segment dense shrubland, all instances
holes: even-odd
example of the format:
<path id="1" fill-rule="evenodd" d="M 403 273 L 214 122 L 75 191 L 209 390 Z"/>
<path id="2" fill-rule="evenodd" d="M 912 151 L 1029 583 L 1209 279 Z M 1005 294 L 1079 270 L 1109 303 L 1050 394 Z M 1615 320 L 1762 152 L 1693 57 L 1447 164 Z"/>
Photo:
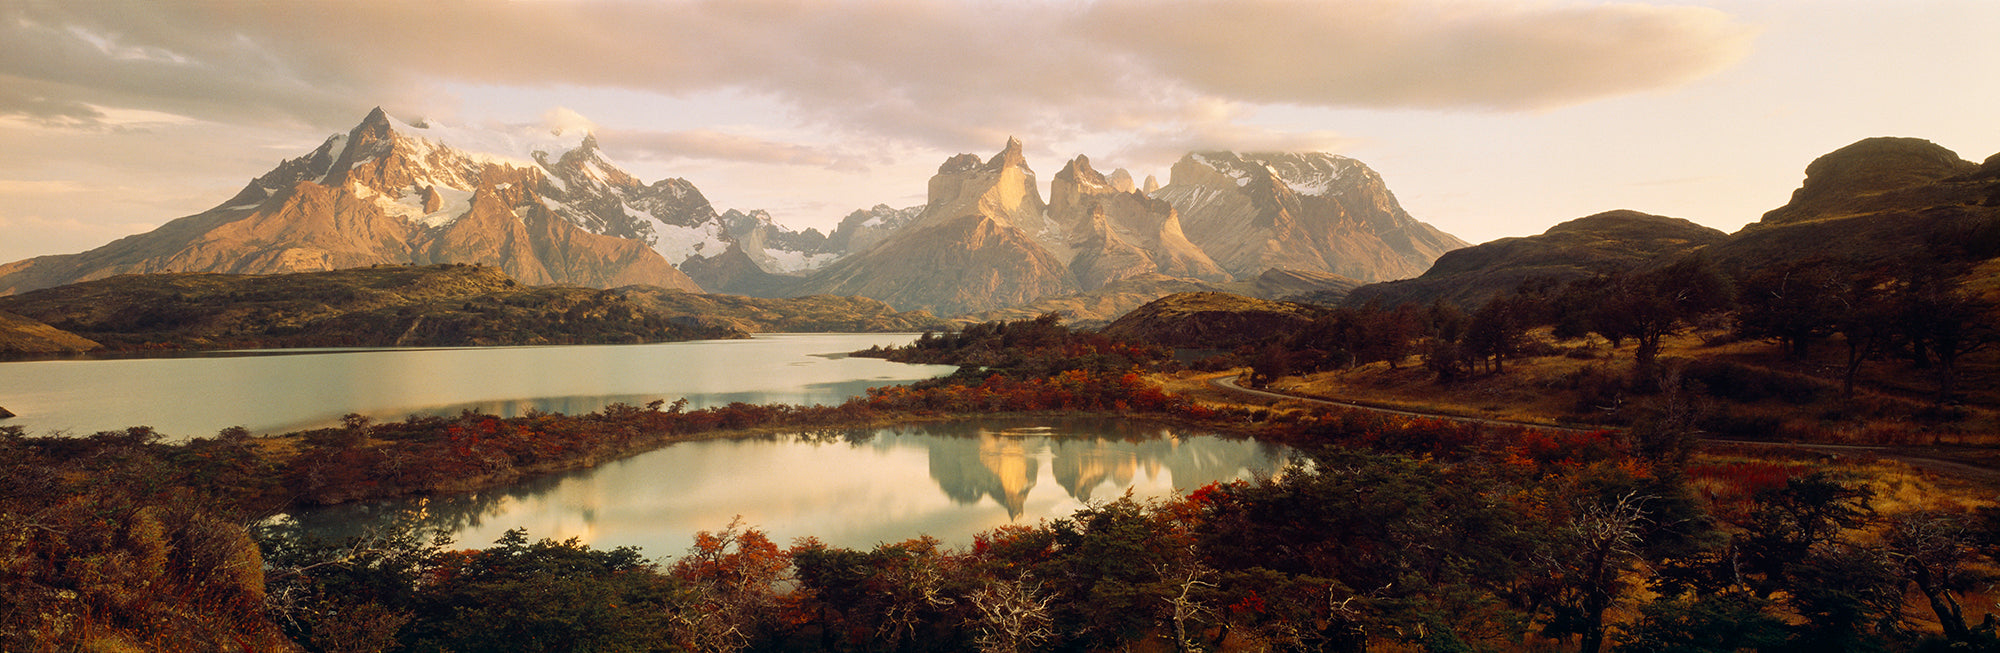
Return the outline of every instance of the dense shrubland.
<path id="1" fill-rule="evenodd" d="M 272 456 L 278 443 L 237 433 L 170 446 L 142 428 L 67 440 L 0 431 L 5 484 L 0 560 L 9 603 L 0 633 L 13 649 L 133 646 L 154 650 L 265 650 L 293 642 L 306 650 L 913 650 L 1353 650 L 1381 644 L 1443 650 L 1542 648 L 1639 651 L 1756 648 L 1765 650 L 1908 649 L 1941 644 L 1994 647 L 1984 589 L 2000 546 L 2000 512 L 1947 503 L 1878 515 L 1866 484 L 1809 465 L 1718 458 L 1691 463 L 1686 433 L 1541 431 L 1341 410 L 1279 410 L 1194 404 L 1160 392 L 1137 375 L 1072 370 L 1046 379 L 1004 377 L 879 390 L 839 406 L 616 407 L 590 416 L 416 418 L 377 425 L 359 419 L 282 442 L 296 450 Z M 393 531 L 337 543 L 242 525 L 280 506 L 407 492 L 443 477 L 493 475 L 574 454 L 610 455 L 633 438 L 768 426 L 799 429 L 977 410 L 1109 410 L 1195 422 L 1298 446 L 1312 462 L 1269 479 L 1208 486 L 1178 500 L 1100 503 L 1062 520 L 983 533 L 965 548 L 921 538 L 854 551 L 811 541 L 772 543 L 751 525 L 719 525 L 680 556 L 658 558 L 515 533 L 476 550 Z"/>
<path id="2" fill-rule="evenodd" d="M 996 372 L 1016 377 L 1044 377 L 1075 370 L 1121 372 L 1167 360 L 1171 352 L 1165 347 L 1113 338 L 1097 332 L 1074 330 L 1061 323 L 1060 315 L 1051 313 L 1032 319 L 986 322 L 940 333 L 927 331 L 910 345 L 890 348 L 875 347 L 855 354 L 907 363 L 954 364 L 969 368 L 968 373 Z"/>
<path id="3" fill-rule="evenodd" d="M 1197 402 L 1161 391 L 1145 372 L 1175 366 L 1163 349 L 1073 331 L 1046 317 L 928 335 L 909 347 L 873 353 L 894 359 L 961 364 L 958 375 L 910 386 L 881 388 L 839 405 L 616 406 L 588 415 L 414 417 L 380 424 L 353 415 L 340 426 L 268 439 L 234 430 L 172 446 L 144 427 L 77 438 L 30 437 L 13 427 L 0 436 L 0 649 L 536 651 L 1357 650 L 1380 646 L 1428 650 L 2000 650 L 1991 619 L 2000 511 L 1983 503 L 1878 501 L 1874 484 L 1808 462 L 1694 456 L 1704 417 L 1689 406 L 1697 393 L 1737 400 L 1813 402 L 1848 392 L 1837 382 L 1728 361 L 1673 362 L 1635 353 L 1634 369 L 1658 369 L 1650 389 L 1635 371 L 1575 379 L 1576 392 L 1651 392 L 1652 415 L 1625 432 L 1514 428 L 1328 408 L 1263 408 Z M 1098 503 L 1065 519 L 983 533 L 961 548 L 923 537 L 854 551 L 809 540 L 773 543 L 751 524 L 717 525 L 682 555 L 659 558 L 516 533 L 473 550 L 393 530 L 343 542 L 320 542 L 277 525 L 246 527 L 289 507 L 469 489 L 596 462 L 681 439 L 735 431 L 835 429 L 972 414 L 1088 411 L 1176 421 L 1297 446 L 1312 462 L 1271 478 L 1205 487 L 1179 499 Z M 1507 360 L 1559 352 L 1517 331 L 1530 323 L 1644 343 L 1718 314 L 1725 285 L 1641 310 L 1616 294 L 1665 295 L 1667 279 L 1609 279 L 1515 294 L 1466 315 L 1447 306 L 1337 309 L 1304 331 L 1245 352 L 1265 378 L 1299 369 L 1415 359 L 1442 379 L 1507 374 Z M 1940 359 L 1947 345 L 1896 325 L 1878 350 Z M 1810 348 L 1821 330 L 1791 331 Z"/>

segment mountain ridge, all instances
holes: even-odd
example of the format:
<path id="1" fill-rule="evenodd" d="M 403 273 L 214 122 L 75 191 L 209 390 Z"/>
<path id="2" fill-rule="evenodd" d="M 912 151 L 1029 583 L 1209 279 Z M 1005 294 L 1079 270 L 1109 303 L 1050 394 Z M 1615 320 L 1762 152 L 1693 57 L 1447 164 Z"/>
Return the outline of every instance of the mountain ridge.
<path id="1" fill-rule="evenodd" d="M 1047 202 L 1020 140 L 1012 138 L 992 156 L 948 156 L 927 184 L 927 202 L 922 207 L 857 209 L 830 232 L 784 228 L 760 210 L 718 210 L 690 181 L 673 177 L 646 184 L 609 161 L 593 133 L 559 129 L 536 132 L 466 129 L 422 121 L 400 122 L 377 107 L 350 131 L 331 135 L 309 153 L 281 161 L 217 207 L 85 252 L 41 257 L 0 265 L 0 295 L 122 274 L 184 271 L 261 274 L 385 265 L 467 263 L 494 266 L 522 283 L 609 288 L 637 284 L 772 297 L 819 294 L 866 294 L 903 309 L 967 314 L 1105 286 L 1125 278 L 1156 274 L 1215 284 L 1250 278 L 1276 267 L 1370 279 L 1406 273 L 1411 260 L 1429 261 L 1429 249 L 1396 246 L 1397 242 L 1456 243 L 1450 236 L 1410 238 L 1436 231 L 1403 215 L 1385 189 L 1333 188 L 1343 176 L 1379 186 L 1379 179 L 1351 159 L 1324 154 L 1254 155 L 1211 153 L 1190 158 L 1256 162 L 1244 175 L 1262 175 L 1251 210 L 1237 215 L 1189 215 L 1167 198 L 1186 185 L 1137 184 L 1122 167 L 1106 175 L 1079 154 L 1050 180 Z M 1276 246 L 1227 268 L 1207 251 L 1241 226 Z M 1383 210 L 1366 216 L 1316 199 L 1345 193 Z M 1200 221 L 1209 243 L 1197 243 L 1187 220 Z"/>
<path id="2" fill-rule="evenodd" d="M 582 209 L 569 204 L 597 204 L 613 186 L 582 184 L 584 171 L 596 173 L 595 139 L 586 135 L 566 156 L 570 167 L 548 166 L 546 154 L 528 159 L 457 150 L 443 141 L 453 135 L 394 121 L 378 108 L 347 133 L 334 135 L 309 154 L 282 162 L 220 206 L 80 254 L 37 257 L 0 266 L 0 295 L 128 273 L 183 272 L 264 273 L 328 270 L 379 264 L 473 263 L 492 265 L 529 284 L 619 285 L 639 282 L 697 290 L 698 286 L 642 241 L 592 232 L 579 225 L 598 220 L 605 231 L 645 231 L 651 224 L 628 215 L 620 222 L 606 208 Z M 662 183 L 649 192 L 663 206 L 679 187 Z M 625 177 L 609 176 L 628 190 L 636 183 Z M 653 213 L 651 223 L 668 224 L 669 220 Z"/>

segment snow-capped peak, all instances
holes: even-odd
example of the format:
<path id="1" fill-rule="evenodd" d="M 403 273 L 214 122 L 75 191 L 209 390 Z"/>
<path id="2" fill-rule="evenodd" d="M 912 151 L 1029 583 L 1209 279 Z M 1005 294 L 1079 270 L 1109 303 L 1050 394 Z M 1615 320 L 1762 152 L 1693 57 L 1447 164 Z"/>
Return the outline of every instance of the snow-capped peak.
<path id="1" fill-rule="evenodd" d="M 434 145 L 447 147 L 483 163 L 494 163 L 526 168 L 538 167 L 536 153 L 554 159 L 581 147 L 590 139 L 591 132 L 573 121 L 554 125 L 523 125 L 501 126 L 487 129 L 460 127 L 421 119 L 413 123 L 400 121 L 390 116 L 388 120 L 394 132 L 407 137 L 424 140 Z"/>
<path id="2" fill-rule="evenodd" d="M 1335 185 L 1350 171 L 1362 165 L 1350 158 L 1324 153 L 1260 153 L 1238 154 L 1230 152 L 1190 153 L 1191 160 L 1233 179 L 1239 187 L 1248 186 L 1254 177 L 1268 176 L 1283 184 L 1295 193 L 1304 196 L 1322 196 L 1336 192 Z"/>

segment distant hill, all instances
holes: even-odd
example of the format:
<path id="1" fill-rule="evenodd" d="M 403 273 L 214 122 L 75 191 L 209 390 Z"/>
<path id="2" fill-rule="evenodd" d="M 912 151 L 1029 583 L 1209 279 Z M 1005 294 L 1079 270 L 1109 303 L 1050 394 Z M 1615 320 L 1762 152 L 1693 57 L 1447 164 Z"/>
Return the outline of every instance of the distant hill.
<path id="1" fill-rule="evenodd" d="M 101 348 L 100 344 L 72 333 L 66 332 L 37 321 L 0 310 L 0 357 L 13 356 L 81 353 Z"/>
<path id="2" fill-rule="evenodd" d="M 1724 241 L 1707 248 L 1708 255 L 1727 269 L 1741 271 L 1775 263 L 1813 258 L 1843 259 L 1861 262 L 1893 262 L 1914 257 L 1935 259 L 1978 260 L 2000 255 L 2000 154 L 1987 158 L 1984 164 L 1974 164 L 1929 141 L 1910 138 L 1868 138 L 1818 158 L 1806 168 L 1806 178 L 1786 205 L 1773 210 Z"/>
<path id="3" fill-rule="evenodd" d="M 1406 303 L 1427 304 L 1439 298 L 1469 308 L 1483 304 L 1495 294 L 1515 291 L 1524 281 L 1536 280 L 1560 283 L 1639 266 L 1647 262 L 1684 253 L 1727 240 L 1728 234 L 1681 219 L 1622 210 L 1602 213 L 1561 223 L 1536 236 L 1504 238 L 1445 253 L 1427 272 L 1417 278 L 1362 286 L 1347 294 L 1346 304 L 1357 305 L 1374 301 L 1390 306 Z"/>
<path id="4" fill-rule="evenodd" d="M 0 357 L 71 353 L 103 348 L 114 350 L 161 349 L 272 348 L 311 346 L 436 346 L 617 343 L 741 337 L 750 332 L 910 332 L 945 329 L 947 323 L 926 312 L 899 312 L 880 301 L 858 297 L 814 296 L 774 299 L 696 293 L 654 286 L 629 286 L 612 289 L 523 285 L 490 266 L 438 265 L 377 267 L 276 275 L 237 275 L 194 273 L 119 276 L 0 298 Z"/>
<path id="5" fill-rule="evenodd" d="M 1352 279 L 1326 273 L 1273 269 L 1246 281 L 1206 282 L 1157 274 L 1147 274 L 1121 279 L 1094 290 L 1068 295 L 1045 297 L 1023 305 L 965 316 L 955 321 L 973 323 L 1000 320 L 1031 319 L 1047 313 L 1063 315 L 1066 324 L 1076 328 L 1093 328 L 1102 326 L 1151 301 L 1174 294 L 1197 292 L 1222 292 L 1264 299 L 1299 301 L 1310 303 L 1336 304 L 1361 283 Z"/>
<path id="6" fill-rule="evenodd" d="M 1312 322 L 1320 310 L 1305 305 L 1267 300 L 1220 292 L 1194 292 L 1170 295 L 1146 304 L 1128 313 L 1105 327 L 1104 334 L 1114 337 L 1180 348 L 1224 349 L 1256 343 L 1268 338 L 1302 329 Z"/>
<path id="7" fill-rule="evenodd" d="M 1363 286 L 1348 294 L 1347 303 L 1426 303 L 1440 298 L 1472 308 L 1531 279 L 1559 283 L 1601 273 L 1662 265 L 1686 254 L 1699 253 L 1740 279 L 1766 266 L 1816 259 L 1895 265 L 1918 259 L 1937 262 L 1985 260 L 2000 254 L 2000 154 L 1976 165 L 1929 141 L 1909 138 L 1868 138 L 1820 157 L 1806 167 L 1806 178 L 1787 203 L 1731 235 L 1682 220 L 1628 211 L 1613 211 L 1562 223 L 1537 236 L 1506 238 L 1446 253 L 1418 278 Z"/>
<path id="8" fill-rule="evenodd" d="M 431 346 L 620 343 L 742 337 L 740 330 L 696 325 L 645 311 L 617 292 L 590 288 L 522 285 L 495 268 L 458 265 L 393 266 L 275 275 L 235 275 L 204 273 L 123 275 L 0 298 L 1 309 L 98 342 L 110 349 L 270 348 L 312 346 Z"/>
<path id="9" fill-rule="evenodd" d="M 1091 328 L 1100 327 L 1136 308 L 1161 297 L 1181 293 L 1221 290 L 1216 284 L 1155 274 L 1148 274 L 1118 280 L 1091 291 L 1041 298 L 1022 305 L 968 315 L 958 321 L 969 323 L 1030 319 L 1049 313 L 1061 314 L 1064 323 L 1074 328 Z"/>
<path id="10" fill-rule="evenodd" d="M 851 296 L 816 295 L 790 298 L 761 298 L 732 295 L 692 293 L 650 286 L 633 286 L 613 290 L 647 312 L 662 315 L 684 323 L 726 328 L 754 333 L 814 332 L 915 332 L 946 329 L 949 323 L 923 311 L 900 312 L 880 300 Z"/>

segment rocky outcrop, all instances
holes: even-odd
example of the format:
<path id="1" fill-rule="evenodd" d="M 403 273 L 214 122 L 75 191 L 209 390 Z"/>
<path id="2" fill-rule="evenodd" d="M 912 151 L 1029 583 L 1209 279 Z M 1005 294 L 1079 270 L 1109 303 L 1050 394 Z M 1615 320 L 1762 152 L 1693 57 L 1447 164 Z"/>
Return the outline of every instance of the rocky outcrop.
<path id="1" fill-rule="evenodd" d="M 765 297 L 779 297 L 787 295 L 797 282 L 795 277 L 772 274 L 766 271 L 749 257 L 737 243 L 732 243 L 719 255 L 708 257 L 691 257 L 679 265 L 680 269 L 708 292 Z"/>
<path id="2" fill-rule="evenodd" d="M 1915 204 L 1936 205 L 1953 200 L 1950 188 L 1940 188 L 1938 182 L 1979 171 L 1980 166 L 1962 159 L 1952 151 L 1926 140 L 1911 138 L 1878 137 L 1865 139 L 1820 157 L 1807 166 L 1805 179 L 1786 205 L 1765 214 L 1759 223 L 1774 225 L 1868 213 Z"/>
<path id="3" fill-rule="evenodd" d="M 812 274 L 792 288 L 796 294 L 858 295 L 881 300 L 901 310 L 924 310 L 948 317 L 1019 304 L 1047 295 L 1073 292 L 1077 287 L 1065 263 L 1068 245 L 1052 250 L 1051 243 L 1063 243 L 1062 228 L 1051 220 L 1020 150 L 1023 144 L 1011 138 L 1001 152 L 983 162 L 974 154 L 960 154 L 945 161 L 928 183 L 928 202 L 917 216 L 873 247 L 841 259 Z"/>
<path id="4" fill-rule="evenodd" d="M 925 206 L 918 206 L 895 209 L 882 203 L 870 209 L 854 211 L 842 219 L 827 239 L 827 248 L 845 255 L 862 252 L 885 240 L 892 234 L 913 221 L 924 212 Z"/>
<path id="5" fill-rule="evenodd" d="M 1078 156 L 1053 177 L 1048 208 L 1050 220 L 1071 236 L 1069 268 L 1081 288 L 1088 291 L 1120 279 L 1146 274 L 1157 274 L 1211 281 L 1226 281 L 1230 277 L 1185 236 L 1172 205 L 1133 191 L 1128 173 L 1120 184 L 1093 169 L 1087 157 Z"/>
<path id="6" fill-rule="evenodd" d="M 1059 227 L 1047 220 L 1047 207 L 1041 197 L 1035 175 L 1026 162 L 1021 141 L 1010 137 L 1002 151 L 982 163 L 974 154 L 961 154 L 948 159 L 928 182 L 928 200 L 922 213 L 911 227 L 920 228 L 974 214 L 989 216 L 1004 224 L 1019 228 L 1032 239 L 1064 259 L 1068 258 L 1066 236 Z"/>
<path id="7" fill-rule="evenodd" d="M 796 231 L 777 225 L 766 211 L 758 210 L 744 212 L 732 209 L 721 215 L 720 219 L 735 245 L 763 270 L 776 274 L 794 274 L 817 269 L 838 258 L 841 252 L 830 245 L 828 237 L 815 229 Z"/>
<path id="8" fill-rule="evenodd" d="M 1227 152 L 1191 153 L 1173 166 L 1171 182 L 1150 196 L 1168 201 L 1177 211 L 1186 236 L 1224 270 L 1243 279 L 1273 268 L 1324 272 L 1366 281 L 1406 278 L 1421 274 L 1441 253 L 1465 246 L 1464 242 L 1408 216 L 1376 173 L 1354 159 L 1319 153 L 1297 154 L 1238 154 Z"/>
<path id="9" fill-rule="evenodd" d="M 1040 297 L 1073 292 L 1076 288 L 1063 264 L 1021 229 L 989 215 L 974 213 L 951 219 L 930 218 L 867 251 L 836 262 L 808 278 L 802 286 L 806 294 L 857 295 L 881 300 L 900 310 L 924 310 L 939 315 L 950 316 L 1025 303 Z"/>
<path id="10" fill-rule="evenodd" d="M 1988 158 L 1984 164 L 1974 164 L 1929 141 L 1910 138 L 1869 138 L 1820 157 L 1806 167 L 1806 177 L 1789 202 L 1707 250 L 1707 255 L 1728 270 L 1741 271 L 1780 262 L 1813 259 L 1900 263 L 1914 257 L 1932 261 L 1985 259 L 2000 254 L 2000 155 Z"/>

